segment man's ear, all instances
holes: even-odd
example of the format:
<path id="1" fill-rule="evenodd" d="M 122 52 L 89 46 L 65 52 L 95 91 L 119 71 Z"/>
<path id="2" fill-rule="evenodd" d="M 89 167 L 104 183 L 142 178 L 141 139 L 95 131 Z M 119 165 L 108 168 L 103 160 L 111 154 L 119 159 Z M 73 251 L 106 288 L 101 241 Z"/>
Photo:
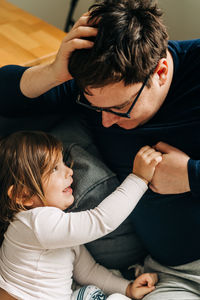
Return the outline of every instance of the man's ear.
<path id="1" fill-rule="evenodd" d="M 167 79 L 168 69 L 168 63 L 166 58 L 164 58 L 160 60 L 154 72 L 154 74 L 157 74 L 160 86 L 161 86 L 165 83 Z"/>
<path id="2" fill-rule="evenodd" d="M 32 198 L 27 197 L 27 194 L 25 190 L 24 192 L 23 190 L 22 195 L 20 198 L 18 197 L 17 196 L 15 200 L 17 204 L 30 207 L 31 206 L 33 206 L 34 202 L 32 199 Z M 12 196 L 13 189 L 13 185 L 11 185 L 8 190 L 7 194 L 10 199 L 13 200 L 13 194 Z"/>

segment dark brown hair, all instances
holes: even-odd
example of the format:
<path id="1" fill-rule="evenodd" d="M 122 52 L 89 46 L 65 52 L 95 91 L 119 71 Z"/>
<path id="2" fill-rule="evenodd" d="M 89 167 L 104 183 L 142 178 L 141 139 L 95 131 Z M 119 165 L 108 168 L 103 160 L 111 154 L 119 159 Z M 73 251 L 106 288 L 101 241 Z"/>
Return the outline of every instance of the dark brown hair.
<path id="1" fill-rule="evenodd" d="M 160 59 L 166 57 L 167 49 L 168 35 L 166 29 L 161 20 L 162 13 L 155 2 L 150 0 L 104 0 L 99 3 L 97 3 L 90 7 L 90 19 L 89 24 L 98 28 L 98 33 L 94 41 L 94 46 L 89 49 L 83 49 L 74 51 L 70 57 L 69 66 L 69 70 L 71 74 L 76 80 L 80 88 L 87 92 L 87 87 L 91 87 L 95 88 L 122 81 L 127 85 L 144 81 L 147 76 L 153 73 Z"/>
<path id="2" fill-rule="evenodd" d="M 44 203 L 46 199 L 45 198 L 42 183 L 43 176 L 48 176 L 49 172 L 54 168 L 58 160 L 58 156 L 62 150 L 62 145 L 56 138 L 44 132 L 30 131 L 20 131 L 0 139 L 0 220 L 0 246 L 3 240 L 3 236 L 9 224 L 9 222 L 13 220 L 15 214 L 20 211 L 26 209 L 23 205 L 23 200 L 20 204 L 16 202 L 17 197 L 21 201 L 24 197 L 28 199 L 34 195 L 38 196 L 40 200 Z M 8 196 L 8 189 L 12 186 L 11 197 Z M 26 191 L 26 195 L 24 195 L 24 190 Z"/>

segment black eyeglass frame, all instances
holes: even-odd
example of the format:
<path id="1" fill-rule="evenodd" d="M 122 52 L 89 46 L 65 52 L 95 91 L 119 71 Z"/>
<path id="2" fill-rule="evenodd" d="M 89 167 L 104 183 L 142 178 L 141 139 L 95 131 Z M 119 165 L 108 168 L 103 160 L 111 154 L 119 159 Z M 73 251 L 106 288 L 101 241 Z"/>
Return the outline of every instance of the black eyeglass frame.
<path id="1" fill-rule="evenodd" d="M 138 92 L 138 93 L 136 97 L 130 107 L 126 113 L 122 113 L 114 111 L 113 111 L 110 109 L 94 106 L 84 103 L 80 101 L 81 96 L 80 92 L 79 95 L 77 96 L 76 103 L 78 104 L 89 109 L 94 110 L 98 112 L 103 112 L 103 111 L 114 114 L 115 115 L 126 118 L 131 118 L 130 114 L 134 106 L 138 100 L 143 90 L 146 85 L 149 78 L 149 76 L 147 76 L 142 85 L 142 86 Z"/>

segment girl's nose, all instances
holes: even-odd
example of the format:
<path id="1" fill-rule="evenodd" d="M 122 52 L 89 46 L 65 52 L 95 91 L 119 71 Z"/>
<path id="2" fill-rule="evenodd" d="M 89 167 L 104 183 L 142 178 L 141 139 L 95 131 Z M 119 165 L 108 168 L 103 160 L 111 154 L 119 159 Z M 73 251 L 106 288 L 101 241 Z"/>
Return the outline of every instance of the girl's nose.
<path id="1" fill-rule="evenodd" d="M 71 176 L 73 176 L 73 170 L 70 168 L 66 166 L 66 177 Z"/>

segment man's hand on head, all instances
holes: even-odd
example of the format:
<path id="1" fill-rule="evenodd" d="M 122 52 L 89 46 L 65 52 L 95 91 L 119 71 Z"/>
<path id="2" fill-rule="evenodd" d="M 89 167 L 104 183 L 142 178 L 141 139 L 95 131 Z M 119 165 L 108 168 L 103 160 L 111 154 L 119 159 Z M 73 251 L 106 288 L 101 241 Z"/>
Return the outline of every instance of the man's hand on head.
<path id="1" fill-rule="evenodd" d="M 186 192 L 190 191 L 187 166 L 190 157 L 188 155 L 178 149 L 167 144 L 163 142 L 159 142 L 153 147 L 158 151 L 163 152 L 162 160 L 157 166 L 152 180 L 149 186 L 151 189 L 153 191 L 160 194 L 177 194 Z"/>
<path id="2" fill-rule="evenodd" d="M 74 25 L 70 31 L 63 40 L 60 47 L 55 60 L 52 64 L 51 66 L 55 75 L 56 80 L 60 83 L 59 84 L 69 80 L 73 78 L 72 77 L 68 69 L 69 59 L 73 51 L 80 49 L 87 49 L 93 47 L 94 43 L 93 41 L 90 41 L 91 37 L 95 37 L 96 36 L 98 31 L 97 28 L 93 27 L 88 24 L 90 16 L 89 12 L 87 12 L 82 15 Z"/>
<path id="3" fill-rule="evenodd" d="M 70 32 L 66 36 L 63 40 L 56 56 L 56 58 L 53 63 L 39 65 L 28 68 L 23 74 L 20 81 L 20 90 L 25 96 L 30 98 L 34 98 L 38 97 L 56 86 L 60 85 L 64 82 L 73 79 L 68 67 L 70 57 L 73 51 L 80 49 L 84 49 L 93 48 L 94 42 L 89 40 L 95 37 L 98 31 L 97 28 L 93 27 L 88 24 L 89 20 L 89 13 L 87 13 L 82 15 L 79 19 L 74 25 Z"/>

